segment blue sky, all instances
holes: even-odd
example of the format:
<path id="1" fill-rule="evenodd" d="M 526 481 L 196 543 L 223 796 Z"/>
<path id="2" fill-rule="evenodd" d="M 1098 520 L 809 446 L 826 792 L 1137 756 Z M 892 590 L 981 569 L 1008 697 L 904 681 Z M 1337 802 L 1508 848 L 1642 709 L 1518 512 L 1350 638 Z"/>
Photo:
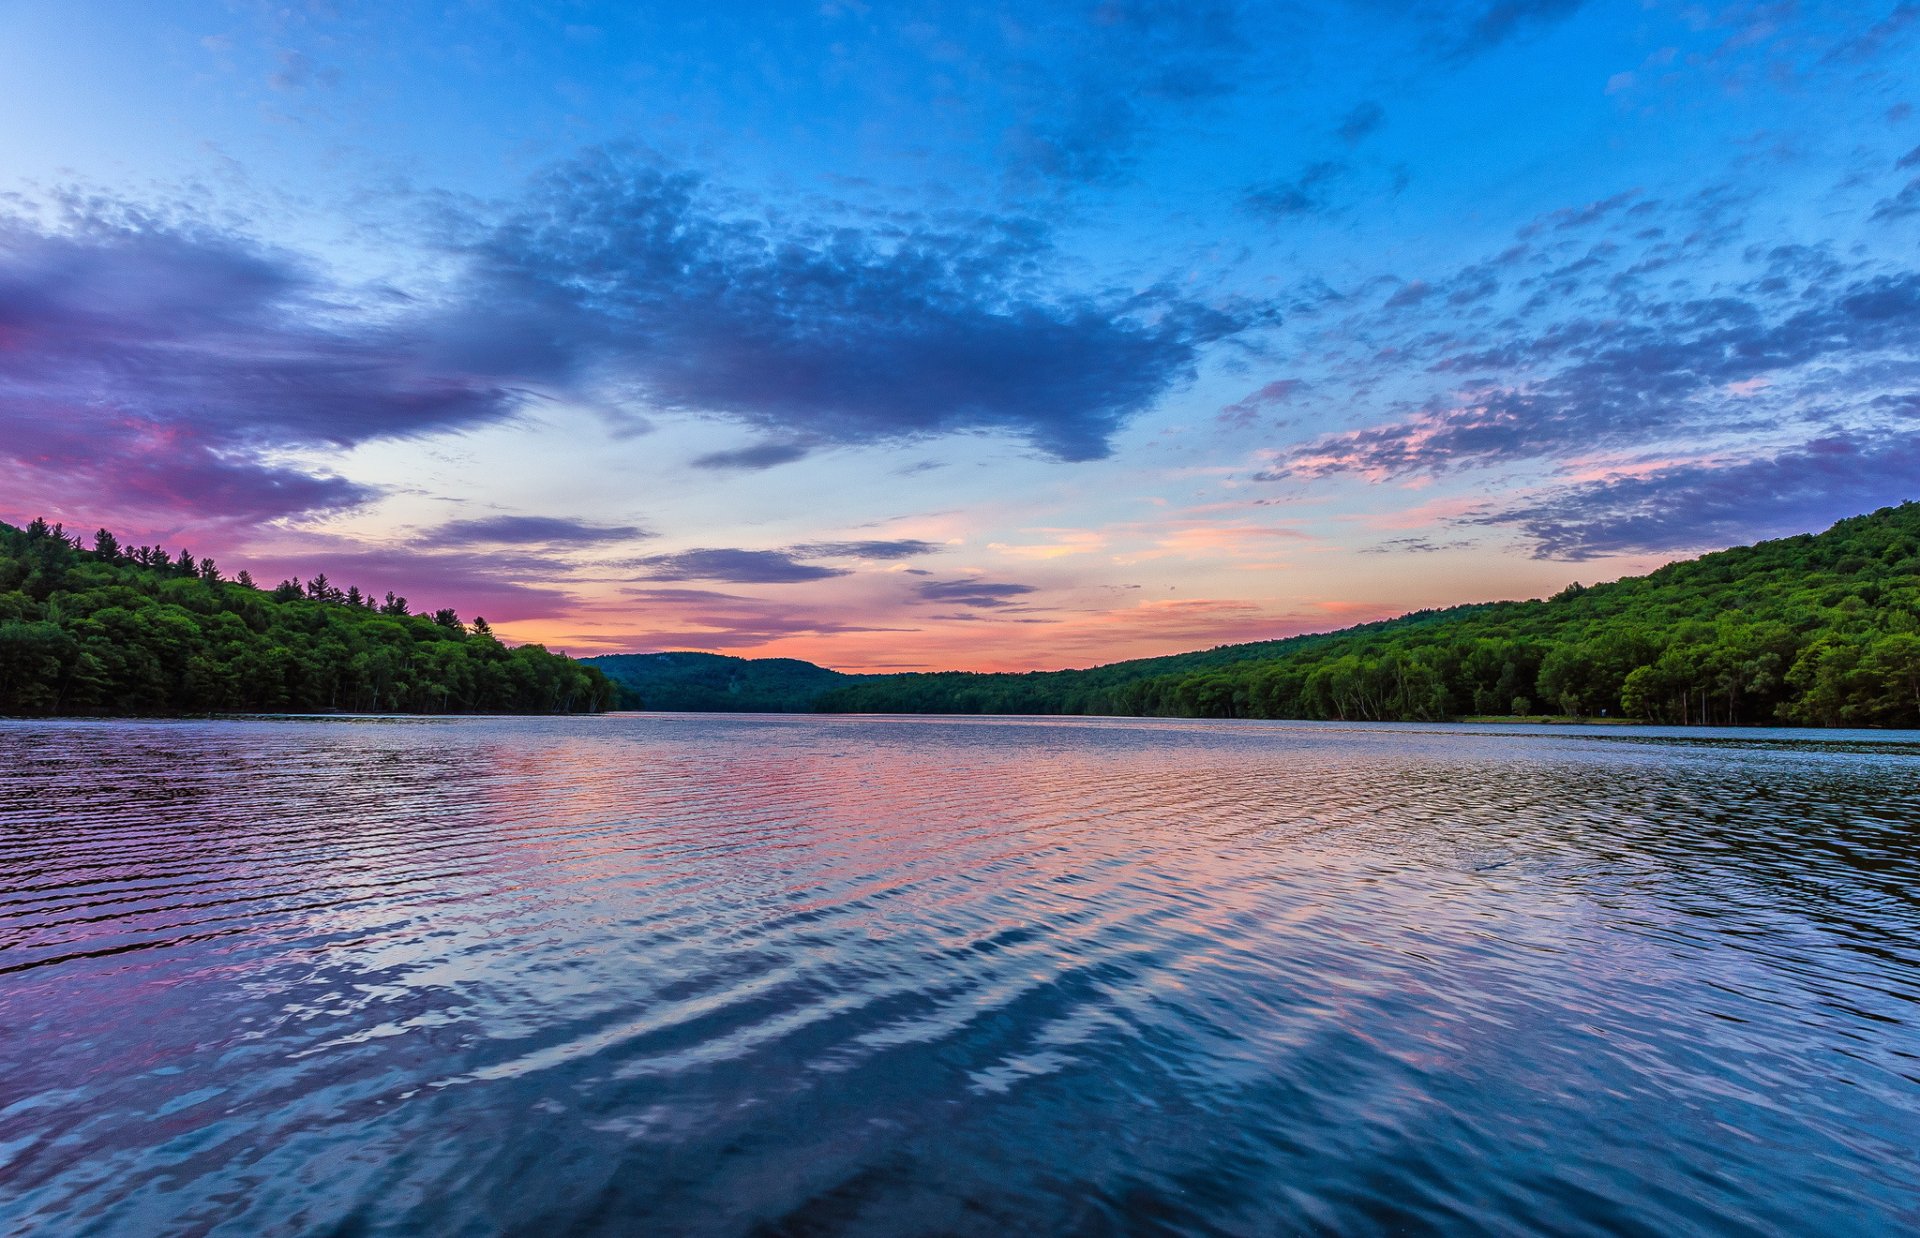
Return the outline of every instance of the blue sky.
<path id="1" fill-rule="evenodd" d="M 507 634 L 583 651 L 672 648 L 791 654 L 849 668 L 1071 665 L 1333 626 L 1422 606 L 1534 594 L 1913 498 L 1920 469 L 1919 5 L 1497 3 L 864 5 L 9 3 L 0 18 L 0 517 L 110 526 L 276 575 L 314 573 L 484 614 Z"/>

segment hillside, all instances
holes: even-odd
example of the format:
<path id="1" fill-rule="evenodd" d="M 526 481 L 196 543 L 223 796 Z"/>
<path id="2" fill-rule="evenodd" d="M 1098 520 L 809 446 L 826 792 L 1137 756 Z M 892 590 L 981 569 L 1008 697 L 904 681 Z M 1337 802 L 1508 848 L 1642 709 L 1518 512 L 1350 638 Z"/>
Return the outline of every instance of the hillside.
<path id="1" fill-rule="evenodd" d="M 1677 723 L 1920 726 L 1920 504 L 1909 503 L 1840 522 L 1827 531 L 1723 551 L 1608 584 L 1570 587 L 1546 601 L 1508 602 L 1427 612 L 1334 633 L 1073 671 L 1007 675 L 953 673 L 878 677 L 832 689 L 815 703 L 822 710 L 860 712 L 1068 713 L 1366 720 L 1420 720 L 1479 714 L 1559 713 Z"/>
<path id="2" fill-rule="evenodd" d="M 596 712 L 613 704 L 614 686 L 597 671 L 534 644 L 508 648 L 478 618 L 469 628 L 449 609 L 430 615 L 410 614 L 405 599 L 388 594 L 384 602 L 330 585 L 323 574 L 304 584 L 289 580 L 270 590 L 255 588 L 245 572 L 228 581 L 212 561 L 150 547 L 125 548 L 103 529 L 88 549 L 62 529 L 37 520 L 25 530 L 0 523 L 0 715 L 90 714 L 141 715 L 220 712 L 535 713 Z"/>
<path id="3" fill-rule="evenodd" d="M 700 652 L 664 652 L 660 653 L 599 655 L 581 660 L 602 672 L 619 687 L 622 708 L 695 712 L 812 712 L 816 699 L 829 690 L 864 679 L 794 659 L 750 659 Z"/>

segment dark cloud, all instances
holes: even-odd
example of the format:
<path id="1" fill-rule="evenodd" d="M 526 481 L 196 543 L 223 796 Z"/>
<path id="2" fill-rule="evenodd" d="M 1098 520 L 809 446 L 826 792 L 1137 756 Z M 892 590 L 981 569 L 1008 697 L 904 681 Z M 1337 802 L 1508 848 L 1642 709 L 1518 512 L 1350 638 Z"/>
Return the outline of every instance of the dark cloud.
<path id="1" fill-rule="evenodd" d="M 333 288 L 299 261 L 235 237 L 109 205 L 87 204 L 53 227 L 18 217 L 0 221 L 0 457 L 27 492 L 55 495 L 65 486 L 87 486 L 104 502 L 130 508 L 142 504 L 184 520 L 215 518 L 254 521 L 353 506 L 373 492 L 335 477 L 305 473 L 272 457 L 290 447 L 342 448 L 374 439 L 465 427 L 506 417 L 519 397 L 495 378 L 432 365 L 431 326 L 418 316 L 343 316 Z"/>
<path id="2" fill-rule="evenodd" d="M 1730 431 L 1752 416 L 1730 389 L 1768 381 L 1816 363 L 1832 368 L 1888 356 L 1912 360 L 1920 319 L 1920 273 L 1885 274 L 1833 286 L 1825 268 L 1791 252 L 1773 269 L 1798 271 L 1801 284 L 1768 297 L 1723 296 L 1665 303 L 1640 301 L 1633 317 L 1580 317 L 1481 347 L 1444 352 L 1429 365 L 1438 374 L 1456 376 L 1461 385 L 1451 397 L 1433 399 L 1405 421 L 1326 436 L 1293 451 L 1269 476 L 1318 476 L 1346 472 L 1396 475 L 1566 454 L 1652 441 L 1681 432 Z"/>
<path id="3" fill-rule="evenodd" d="M 1903 2 L 1895 5 L 1889 15 L 1854 37 L 1843 41 L 1826 54 L 1829 61 L 1869 61 L 1879 56 L 1890 46 L 1901 40 L 1920 22 L 1920 4 Z"/>
<path id="4" fill-rule="evenodd" d="M 1389 309 L 1411 308 L 1420 305 L 1434 290 L 1432 286 L 1423 280 L 1416 279 L 1407 282 L 1399 287 L 1385 302 L 1385 307 Z"/>
<path id="5" fill-rule="evenodd" d="M 1468 23 L 1454 50 L 1458 55 L 1471 55 L 1488 50 L 1535 29 L 1550 26 L 1570 16 L 1582 7 L 1583 0 L 1495 0 L 1478 11 Z M 1461 12 L 1472 11 L 1462 5 Z"/>
<path id="6" fill-rule="evenodd" d="M 1274 220 L 1329 213 L 1333 208 L 1329 194 L 1333 185 L 1347 175 L 1349 167 L 1340 161 L 1320 161 L 1309 165 L 1293 178 L 1263 182 L 1247 189 L 1242 200 L 1248 210 L 1259 217 Z"/>
<path id="7" fill-rule="evenodd" d="M 942 549 L 941 545 L 911 538 L 811 543 L 780 549 L 701 548 L 670 554 L 643 557 L 633 562 L 658 580 L 709 580 L 756 584 L 798 583 L 850 575 L 851 569 L 808 562 L 815 559 L 874 560 L 889 561 L 910 558 Z"/>
<path id="8" fill-rule="evenodd" d="M 1237 401 L 1221 408 L 1219 419 L 1236 425 L 1250 425 L 1269 409 L 1292 402 L 1307 386 L 1305 381 L 1296 377 L 1271 381 Z"/>
<path id="9" fill-rule="evenodd" d="M 1375 554 L 1407 553 L 1428 554 L 1465 547 L 1472 544 L 1465 540 L 1438 541 L 1424 537 L 1410 536 L 1392 539 L 1360 549 L 1360 553 Z"/>
<path id="10" fill-rule="evenodd" d="M 175 424 L 128 409 L 100 409 L 64 400 L 18 396 L 0 366 L 0 491 L 16 519 L 42 514 L 75 517 L 124 529 L 172 529 L 214 521 L 245 525 L 293 515 L 352 508 L 375 497 L 374 490 L 335 476 L 311 473 L 267 462 L 195 426 Z"/>
<path id="11" fill-rule="evenodd" d="M 286 453 L 467 429 L 509 418 L 530 402 L 560 395 L 612 410 L 647 404 L 734 419 L 775 436 L 774 441 L 699 458 L 699 468 L 760 468 L 800 457 L 812 445 L 906 440 L 956 432 L 1010 432 L 1063 461 L 1103 457 L 1120 426 L 1192 376 L 1202 349 L 1260 319 L 1262 312 L 1212 309 L 1156 290 L 1118 298 L 1066 295 L 1046 281 L 1051 246 L 1037 224 L 1005 218 L 871 229 L 775 225 L 726 212 L 698 178 L 640 161 L 597 155 L 557 170 L 504 220 L 466 219 L 451 256 L 465 267 L 440 299 L 344 286 L 301 259 L 216 228 L 109 202 L 73 200 L 57 222 L 0 216 L 0 461 L 21 508 L 57 511 L 59 498 L 79 486 L 160 522 L 259 521 L 349 508 L 375 497 L 372 489 L 289 462 Z"/>
<path id="12" fill-rule="evenodd" d="M 941 603 L 979 609 L 994 609 L 1012 605 L 1014 599 L 1037 592 L 1035 586 L 1013 583 L 1000 583 L 978 580 L 954 580 L 950 581 L 925 581 L 916 586 L 917 593 L 924 599 Z"/>
<path id="13" fill-rule="evenodd" d="M 1094 6 L 1072 6 L 1050 21 L 1034 6 L 1022 6 L 1018 21 L 1036 23 L 1032 43 L 1066 52 L 1060 60 L 1021 55 L 990 69 L 1021 116 L 1004 134 L 1004 148 L 1016 175 L 1072 184 L 1112 184 L 1125 179 L 1135 165 L 1141 148 L 1163 125 L 1167 114 L 1236 93 L 1243 82 L 1238 68 L 1249 49 L 1240 5 L 1224 0 L 1111 0 Z"/>
<path id="14" fill-rule="evenodd" d="M 879 560 L 897 560 L 921 556 L 944 549 L 941 544 L 914 539 L 892 539 L 812 543 L 789 548 L 789 553 L 802 558 L 845 558 Z"/>
<path id="15" fill-rule="evenodd" d="M 1903 218 L 1920 213 L 1920 175 L 1908 180 L 1899 191 L 1878 203 L 1873 213 L 1874 218 L 1884 220 Z M 1898 160 L 1895 165 L 1896 170 L 1909 170 L 1920 166 L 1920 147 L 1916 147 Z"/>
<path id="16" fill-rule="evenodd" d="M 742 448 L 708 453 L 694 458 L 690 463 L 695 468 L 723 471 L 757 471 L 796 461 L 810 454 L 810 449 L 804 445 L 789 443 L 761 443 Z"/>
<path id="17" fill-rule="evenodd" d="M 1463 61 L 1550 27 L 1571 16 L 1583 6 L 1583 0 L 1358 0 L 1357 8 L 1408 22 L 1426 55 L 1442 61 Z"/>
<path id="18" fill-rule="evenodd" d="M 427 532 L 419 540 L 420 546 L 453 547 L 490 544 L 503 545 L 543 544 L 556 545 L 591 545 L 623 541 L 649 536 L 648 531 L 637 526 L 610 526 L 563 518 L 508 515 L 450 522 Z"/>
<path id="19" fill-rule="evenodd" d="M 433 365 L 435 323 L 417 317 L 394 323 L 340 312 L 338 290 L 290 256 L 265 251 L 229 235 L 122 213 L 76 217 L 65 231 L 39 230 L 17 219 L 0 226 L 0 326 L 7 343 L 6 392 L 10 401 L 27 393 L 188 424 L 240 448 L 296 444 L 346 447 L 371 439 L 462 427 L 505 416 L 517 394 L 493 379 Z"/>
<path id="20" fill-rule="evenodd" d="M 636 159 L 599 154 L 568 165 L 544 179 L 527 207 L 470 244 L 476 313 L 500 304 L 539 307 L 551 334 L 571 340 L 585 368 L 656 406 L 730 417 L 783 438 L 801 434 L 810 442 L 859 444 L 982 429 L 1015 433 L 1060 460 L 1086 460 L 1107 455 L 1110 437 L 1125 421 L 1192 376 L 1201 348 L 1258 320 L 1257 311 L 1221 311 L 1155 291 L 1117 301 L 1064 294 L 1042 282 L 1051 251 L 1043 228 L 1024 220 L 974 219 L 948 230 L 920 226 L 886 229 L 778 227 L 725 212 L 699 178 Z M 754 464 L 737 453 L 716 453 L 709 465 Z"/>
<path id="21" fill-rule="evenodd" d="M 1378 103 L 1369 101 L 1358 105 L 1344 117 L 1335 131 L 1337 137 L 1346 144 L 1355 145 L 1379 129 L 1385 118 L 1385 111 Z"/>
<path id="22" fill-rule="evenodd" d="M 735 583 L 769 584 L 806 582 L 848 575 L 850 570 L 802 562 L 787 551 L 728 548 L 701 548 L 670 554 L 643 557 L 635 561 L 636 565 L 647 569 L 651 578 L 662 580 L 714 580 Z"/>
<path id="23" fill-rule="evenodd" d="M 1519 235 L 1523 240 L 1535 235 L 1545 227 L 1562 232 L 1589 228 L 1630 206 L 1640 196 L 1638 190 L 1628 190 L 1578 207 L 1564 208 L 1553 212 L 1521 229 Z"/>
<path id="24" fill-rule="evenodd" d="M 1920 497 L 1920 435 L 1874 436 L 1843 434 L 1825 437 L 1773 455 L 1681 464 L 1637 476 L 1624 476 L 1568 487 L 1498 512 L 1477 517 L 1472 523 L 1515 527 L 1533 542 L 1536 558 L 1579 560 L 1618 553 L 1660 553 L 1719 547 L 1821 529 L 1843 517 Z"/>
<path id="25" fill-rule="evenodd" d="M 748 602 L 756 600 L 741 595 L 712 590 L 673 587 L 629 586 L 619 590 L 622 595 L 646 602 L 678 603 L 683 602 Z"/>

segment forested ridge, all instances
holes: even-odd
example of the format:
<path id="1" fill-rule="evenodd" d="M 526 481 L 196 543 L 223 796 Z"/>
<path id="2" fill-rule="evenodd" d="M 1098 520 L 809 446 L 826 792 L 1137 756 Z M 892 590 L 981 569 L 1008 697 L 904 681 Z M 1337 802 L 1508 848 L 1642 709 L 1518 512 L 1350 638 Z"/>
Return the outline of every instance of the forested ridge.
<path id="1" fill-rule="evenodd" d="M 827 689 L 862 678 L 791 658 L 749 659 L 703 652 L 673 651 L 656 653 L 595 655 L 581 660 L 614 680 L 623 707 L 661 711 L 714 712 L 813 712 L 815 700 Z"/>
<path id="2" fill-rule="evenodd" d="M 261 590 L 244 571 L 228 580 L 212 560 L 150 546 L 126 547 L 104 529 L 88 543 L 38 519 L 24 529 L 0 523 L 0 715 L 146 715 L 222 712 L 532 713 L 595 712 L 612 706 L 615 687 L 598 671 L 535 644 L 508 648 L 477 618 L 469 628 L 452 610 L 413 615 L 405 598 L 389 593 L 381 600 L 332 585 L 324 575 Z"/>
<path id="3" fill-rule="evenodd" d="M 1672 723 L 1920 727 L 1920 504 L 1911 502 L 1840 522 L 1828 530 L 1719 552 L 1607 584 L 1569 587 L 1545 601 L 1505 602 L 1431 611 L 1333 633 L 1073 671 L 1002 674 L 939 673 L 877 677 L 831 689 L 816 700 L 817 709 L 848 712 L 1057 713 L 1392 721 L 1491 715 L 1607 716 Z"/>

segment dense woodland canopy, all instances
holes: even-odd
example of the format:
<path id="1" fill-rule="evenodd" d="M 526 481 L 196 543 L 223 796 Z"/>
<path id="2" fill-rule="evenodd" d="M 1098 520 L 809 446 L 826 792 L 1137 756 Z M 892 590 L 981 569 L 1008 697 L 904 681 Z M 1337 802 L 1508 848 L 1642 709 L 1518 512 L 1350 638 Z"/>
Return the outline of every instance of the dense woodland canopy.
<path id="1" fill-rule="evenodd" d="M 859 678 L 793 658 L 749 659 L 703 652 L 674 651 L 654 653 L 597 655 L 583 660 L 615 681 L 624 707 L 673 712 L 811 712 L 823 691 Z"/>
<path id="2" fill-rule="evenodd" d="M 354 588 L 338 589 L 322 575 L 262 590 L 243 572 L 228 581 L 213 561 L 154 547 L 124 547 L 104 529 L 87 545 L 38 519 L 24 529 L 0 523 L 0 714 L 165 714 L 219 712 L 433 712 L 539 713 L 594 712 L 611 706 L 616 690 L 600 672 L 534 644 L 508 648 L 477 618 L 469 629 L 451 609 L 419 616 L 391 592 L 378 601 Z"/>
<path id="3" fill-rule="evenodd" d="M 854 712 L 1069 713 L 1349 720 L 1431 720 L 1462 716 L 1551 714 L 1620 717 L 1665 723 L 1920 727 L 1920 502 L 1842 521 L 1824 534 L 1786 538 L 1669 565 L 1649 575 L 1586 588 L 1576 584 L 1547 600 L 1457 607 L 1331 633 L 1075 671 L 1004 675 L 950 673 L 878 677 L 843 684 L 816 698 L 817 709 Z"/>

